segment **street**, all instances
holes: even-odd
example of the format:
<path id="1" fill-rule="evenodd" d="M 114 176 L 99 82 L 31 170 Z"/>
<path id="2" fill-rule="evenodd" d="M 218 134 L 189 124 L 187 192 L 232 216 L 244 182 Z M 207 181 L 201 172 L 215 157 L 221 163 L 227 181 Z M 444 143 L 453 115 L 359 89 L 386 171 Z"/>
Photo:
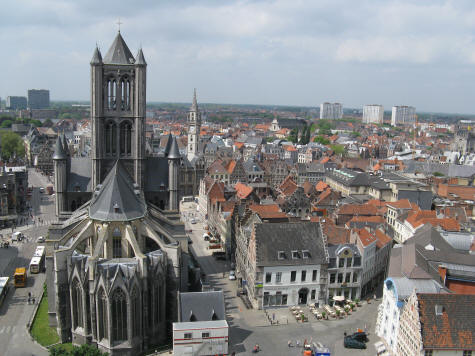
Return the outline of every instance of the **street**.
<path id="1" fill-rule="evenodd" d="M 2 347 L 0 354 L 8 356 L 33 356 L 48 355 L 48 352 L 32 340 L 27 328 L 42 292 L 45 279 L 45 273 L 33 274 L 28 273 L 27 288 L 15 288 L 11 280 L 9 293 L 0 308 L 0 343 Z M 47 179 L 33 169 L 29 169 L 29 186 L 33 186 L 30 202 L 32 217 L 28 214 L 21 215 L 23 224 L 16 227 L 13 231 L 21 231 L 27 238 L 20 242 L 11 242 L 9 248 L 0 248 L 0 270 L 1 276 L 13 276 L 14 270 L 18 267 L 28 267 L 31 258 L 37 245 L 36 241 L 39 236 L 46 236 L 49 224 L 54 218 L 54 196 L 50 196 L 45 193 L 40 193 L 40 188 L 51 184 Z M 5 238 L 11 236 L 13 230 L 9 228 L 0 232 Z M 35 305 L 28 303 L 28 292 L 35 298 Z"/>
<path id="2" fill-rule="evenodd" d="M 230 336 L 229 353 L 236 352 L 236 354 L 250 354 L 254 345 L 259 344 L 263 355 L 302 355 L 302 348 L 288 347 L 289 339 L 295 346 L 297 339 L 301 346 L 305 340 L 321 343 L 330 348 L 332 355 L 344 356 L 349 355 L 375 355 L 375 350 L 373 344 L 379 340 L 374 333 L 378 302 L 367 304 L 366 302 L 351 315 L 343 319 L 319 321 L 315 319 L 305 323 L 297 323 L 293 320 L 282 317 L 288 313 L 288 308 L 268 309 L 268 315 L 277 314 L 282 322 L 271 325 L 265 312 L 261 310 L 247 309 L 241 299 L 235 295 L 238 288 L 236 280 L 231 282 L 228 278 L 230 267 L 229 261 L 218 261 L 211 256 L 211 251 L 206 248 L 208 244 L 202 237 L 204 232 L 202 219 L 196 211 L 196 203 L 182 203 L 180 208 L 186 230 L 193 230 L 189 235 L 192 240 L 190 248 L 206 277 L 206 281 L 212 288 L 224 290 L 227 318 L 230 329 Z M 366 350 L 348 349 L 343 348 L 343 332 L 352 333 L 358 328 L 365 328 L 369 331 L 369 340 Z M 191 224 L 191 216 L 196 220 L 196 224 Z"/>

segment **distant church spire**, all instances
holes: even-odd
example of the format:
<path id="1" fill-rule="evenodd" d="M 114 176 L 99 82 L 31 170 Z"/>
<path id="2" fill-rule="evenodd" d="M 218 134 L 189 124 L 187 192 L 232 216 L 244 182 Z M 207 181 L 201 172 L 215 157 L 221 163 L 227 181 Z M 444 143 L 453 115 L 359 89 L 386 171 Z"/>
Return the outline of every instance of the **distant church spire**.
<path id="1" fill-rule="evenodd" d="M 191 111 L 197 111 L 198 107 L 197 102 L 196 92 L 196 88 L 194 88 L 193 100 L 192 102 Z"/>

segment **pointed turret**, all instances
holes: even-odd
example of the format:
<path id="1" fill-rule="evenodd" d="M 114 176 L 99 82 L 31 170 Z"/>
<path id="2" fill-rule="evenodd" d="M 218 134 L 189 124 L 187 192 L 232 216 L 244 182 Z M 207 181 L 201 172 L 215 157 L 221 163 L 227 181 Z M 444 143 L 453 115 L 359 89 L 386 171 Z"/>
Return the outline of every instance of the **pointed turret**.
<path id="1" fill-rule="evenodd" d="M 129 64 L 134 64 L 135 60 L 132 54 L 124 40 L 119 31 L 113 43 L 109 49 L 105 57 L 104 58 L 103 63 L 108 64 L 120 64 L 124 65 Z"/>
<path id="2" fill-rule="evenodd" d="M 171 132 L 168 136 L 167 143 L 165 149 L 165 156 L 169 156 L 167 155 L 169 154 L 172 143 L 173 138 L 171 134 Z"/>
<path id="3" fill-rule="evenodd" d="M 66 137 L 63 131 L 62 137 L 62 141 L 65 154 L 68 155 L 69 153 L 69 149 Z"/>
<path id="4" fill-rule="evenodd" d="M 91 60 L 90 64 L 94 65 L 98 65 L 102 64 L 102 56 L 100 51 L 98 47 L 96 45 L 93 56 Z"/>
<path id="5" fill-rule="evenodd" d="M 59 135 L 58 135 L 55 146 L 54 153 L 52 159 L 55 160 L 65 160 L 67 157 L 66 153 L 65 153 L 63 144 Z"/>
<path id="6" fill-rule="evenodd" d="M 177 142 L 176 137 L 173 137 L 169 153 L 168 154 L 168 159 L 180 159 L 181 157 Z"/>
<path id="7" fill-rule="evenodd" d="M 194 92 L 193 99 L 190 111 L 197 111 L 198 109 L 198 107 L 196 95 L 196 88 L 194 88 Z"/>
<path id="8" fill-rule="evenodd" d="M 143 53 L 142 48 L 140 48 L 137 54 L 135 62 L 136 65 L 147 65 L 147 64 L 144 57 Z"/>

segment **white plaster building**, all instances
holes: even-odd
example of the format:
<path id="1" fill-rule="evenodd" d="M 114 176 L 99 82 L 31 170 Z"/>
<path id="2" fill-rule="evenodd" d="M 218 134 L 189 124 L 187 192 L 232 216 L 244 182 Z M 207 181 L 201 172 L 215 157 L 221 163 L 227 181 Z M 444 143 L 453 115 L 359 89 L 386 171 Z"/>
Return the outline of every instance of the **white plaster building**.
<path id="1" fill-rule="evenodd" d="M 383 123 L 384 111 L 384 107 L 381 105 L 375 104 L 371 104 L 373 105 L 365 105 L 363 108 L 363 117 L 362 122 L 365 123 L 372 123 L 381 124 Z"/>
<path id="2" fill-rule="evenodd" d="M 426 293 L 439 293 L 442 288 L 438 283 L 431 279 L 411 279 L 404 277 L 394 277 L 386 279 L 383 289 L 383 299 L 378 309 L 378 314 L 376 328 L 376 334 L 381 337 L 392 352 L 396 352 L 399 334 L 400 317 L 404 306 L 411 293 L 415 290 Z"/>
<path id="3" fill-rule="evenodd" d="M 343 108 L 341 103 L 333 103 L 325 102 L 320 105 L 320 119 L 341 119 L 343 115 Z"/>
<path id="4" fill-rule="evenodd" d="M 415 107 L 409 106 L 393 106 L 392 109 L 391 125 L 393 126 L 402 125 L 413 125 L 415 122 Z"/>

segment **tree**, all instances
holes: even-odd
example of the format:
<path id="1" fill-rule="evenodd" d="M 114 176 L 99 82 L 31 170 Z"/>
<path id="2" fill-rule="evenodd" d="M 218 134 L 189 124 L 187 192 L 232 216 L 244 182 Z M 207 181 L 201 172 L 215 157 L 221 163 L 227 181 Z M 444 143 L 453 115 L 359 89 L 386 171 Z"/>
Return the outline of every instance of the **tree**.
<path id="1" fill-rule="evenodd" d="M 21 158 L 25 155 L 25 149 L 23 141 L 19 135 L 11 131 L 4 131 L 0 133 L 0 139 L 1 155 L 3 159 L 8 160 L 13 156 Z"/>
<path id="2" fill-rule="evenodd" d="M 315 142 L 319 143 L 323 145 L 327 145 L 330 144 L 330 141 L 326 138 L 321 135 L 318 136 L 314 138 L 314 142 Z"/>
<path id="3" fill-rule="evenodd" d="M 13 122 L 11 121 L 13 120 L 4 120 L 1 125 L 0 127 L 3 128 L 9 128 L 11 127 Z"/>
<path id="4" fill-rule="evenodd" d="M 332 145 L 330 146 L 334 153 L 338 155 L 344 155 L 345 151 L 345 147 L 343 145 L 335 144 L 337 145 Z"/>
<path id="5" fill-rule="evenodd" d="M 290 142 L 295 143 L 299 142 L 298 141 L 298 130 L 299 129 L 295 128 L 291 130 L 290 134 L 287 138 Z"/>
<path id="6" fill-rule="evenodd" d="M 72 350 L 68 351 L 63 345 L 58 345 L 50 348 L 50 356 L 107 356 L 109 353 L 102 352 L 97 348 L 91 345 L 86 344 L 79 346 L 73 346 Z"/>

